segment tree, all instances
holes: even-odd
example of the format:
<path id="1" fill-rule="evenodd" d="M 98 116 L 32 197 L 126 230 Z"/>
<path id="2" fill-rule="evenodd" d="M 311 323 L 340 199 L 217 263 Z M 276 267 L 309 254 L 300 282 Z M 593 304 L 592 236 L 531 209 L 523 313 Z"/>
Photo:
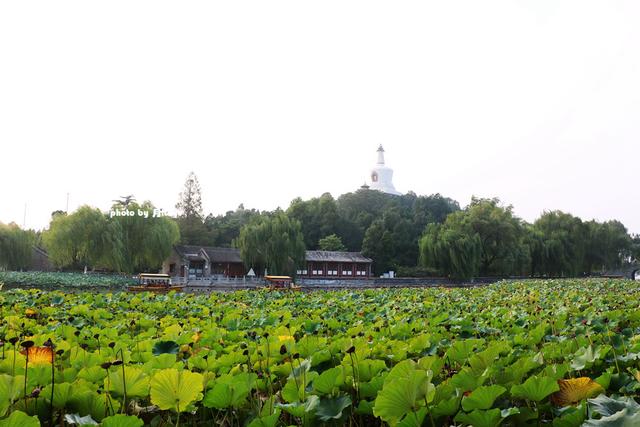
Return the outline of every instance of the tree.
<path id="1" fill-rule="evenodd" d="M 623 224 L 616 220 L 600 223 L 593 220 L 585 223 L 586 231 L 585 262 L 584 270 L 590 273 L 595 270 L 605 271 L 619 268 L 623 263 L 625 258 L 628 257 L 629 251 L 632 245 L 632 240 Z"/>
<path id="2" fill-rule="evenodd" d="M 362 247 L 362 251 L 363 255 L 372 258 L 374 262 L 373 265 L 374 273 L 379 275 L 394 268 L 392 260 L 393 250 L 393 241 L 391 233 L 386 227 L 383 219 L 377 219 L 368 227 L 363 240 Z"/>
<path id="3" fill-rule="evenodd" d="M 179 196 L 179 200 L 176 206 L 179 218 L 192 218 L 196 217 L 201 219 L 203 216 L 202 210 L 201 189 L 198 179 L 194 172 L 190 172 L 185 182 L 184 189 Z"/>
<path id="4" fill-rule="evenodd" d="M 59 268 L 81 269 L 86 266 L 95 266 L 101 263 L 118 271 L 121 264 L 120 240 L 113 228 L 109 226 L 106 216 L 99 210 L 85 205 L 80 207 L 73 213 L 69 215 L 57 215 L 53 216 L 48 230 L 43 233 L 43 242 L 48 252 L 52 264 Z"/>
<path id="5" fill-rule="evenodd" d="M 19 226 L 14 223 L 7 225 L 0 223 L 0 269 L 9 270 L 27 270 L 31 261 L 32 248 L 35 242 L 36 237 L 35 232 L 22 230 Z"/>
<path id="6" fill-rule="evenodd" d="M 529 251 L 525 239 L 526 235 L 523 222 L 512 214 L 512 206 L 502 207 L 498 199 L 484 199 L 472 198 L 471 204 L 462 211 L 450 214 L 442 226 L 429 225 L 420 241 L 420 260 L 423 267 L 436 268 L 443 273 L 459 278 L 469 278 L 473 275 L 510 275 L 527 270 L 529 265 Z"/>
<path id="7" fill-rule="evenodd" d="M 346 251 L 346 248 L 342 242 L 341 238 L 335 234 L 331 234 L 323 238 L 318 241 L 318 247 L 320 250 L 333 251 Z"/>
<path id="8" fill-rule="evenodd" d="M 163 262 L 170 254 L 173 247 L 180 239 L 180 231 L 176 222 L 171 218 L 164 216 L 153 216 L 154 208 L 152 202 L 146 201 L 141 204 L 131 203 L 128 209 L 137 213 L 132 216 L 116 217 L 112 219 L 115 229 L 119 230 L 122 253 L 122 271 L 129 273 L 144 271 L 157 271 Z"/>
<path id="9" fill-rule="evenodd" d="M 290 219 L 282 210 L 278 210 L 274 213 L 269 215 L 262 215 L 255 218 L 241 229 L 239 237 L 234 243 L 240 250 L 241 257 L 247 267 L 261 270 L 266 267 L 270 274 L 284 274 L 293 275 L 298 267 L 305 261 L 305 247 L 300 223 L 296 220 Z"/>
<path id="10" fill-rule="evenodd" d="M 530 252 L 537 258 L 531 261 L 538 267 L 538 274 L 554 276 L 575 276 L 584 272 L 585 249 L 587 238 L 587 230 L 582 221 L 578 218 L 560 211 L 546 211 L 535 222 L 533 227 L 537 234 L 537 243 L 538 247 Z"/>
<path id="11" fill-rule="evenodd" d="M 161 264 L 170 254 L 173 246 L 179 239 L 178 225 L 171 218 L 153 215 L 154 207 L 149 201 L 139 205 L 133 202 L 127 208 L 136 214 L 132 216 L 116 216 L 109 218 L 99 210 L 84 205 L 70 215 L 57 215 L 52 218 L 49 228 L 43 235 L 43 241 L 52 263 L 58 268 L 79 270 L 85 267 L 105 269 L 121 272 L 157 271 Z"/>
<path id="12" fill-rule="evenodd" d="M 436 270 L 443 274 L 459 280 L 467 280 L 477 275 L 480 270 L 481 262 L 481 243 L 480 236 L 476 233 L 469 233 L 464 223 L 465 219 L 463 211 L 449 215 L 444 224 L 429 224 L 419 242 L 420 265 L 427 268 Z"/>
<path id="13" fill-rule="evenodd" d="M 301 225 L 306 247 L 316 249 L 320 239 L 325 236 L 332 234 L 337 234 L 340 228 L 340 218 L 335 200 L 330 193 L 325 193 L 318 198 L 313 198 L 307 201 L 297 198 L 292 201 L 287 211 L 287 215 L 291 218 L 299 221 Z"/>
<path id="14" fill-rule="evenodd" d="M 474 197 L 464 212 L 465 219 L 464 224 L 469 234 L 476 233 L 480 240 L 481 256 L 480 275 L 510 275 L 523 269 L 529 264 L 528 251 L 525 245 L 525 233 L 523 221 L 513 215 L 513 209 L 511 205 L 504 207 L 500 205 L 499 199 L 482 199 Z"/>
<path id="15" fill-rule="evenodd" d="M 197 177 L 193 171 L 188 176 L 185 182 L 183 191 L 179 194 L 179 200 L 176 206 L 178 213 L 177 221 L 179 228 L 181 238 L 180 243 L 188 245 L 211 245 L 213 237 L 209 230 L 205 225 L 203 219 L 201 188 Z"/>
<path id="16" fill-rule="evenodd" d="M 214 216 L 209 214 L 204 222 L 210 237 L 211 244 L 215 246 L 231 247 L 233 240 L 238 238 L 241 228 L 248 223 L 254 218 L 260 215 L 259 211 L 255 209 L 246 209 L 242 203 L 235 211 L 228 211 L 223 215 Z"/>

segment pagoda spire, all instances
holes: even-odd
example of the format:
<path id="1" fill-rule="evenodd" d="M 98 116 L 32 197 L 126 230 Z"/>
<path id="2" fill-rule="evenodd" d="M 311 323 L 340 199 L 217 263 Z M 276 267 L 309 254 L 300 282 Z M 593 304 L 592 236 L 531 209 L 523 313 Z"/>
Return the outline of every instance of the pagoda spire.
<path id="1" fill-rule="evenodd" d="M 382 145 L 379 145 L 377 152 L 378 152 L 378 159 L 377 164 L 382 165 L 386 164 L 385 163 L 384 158 L 384 150 Z"/>

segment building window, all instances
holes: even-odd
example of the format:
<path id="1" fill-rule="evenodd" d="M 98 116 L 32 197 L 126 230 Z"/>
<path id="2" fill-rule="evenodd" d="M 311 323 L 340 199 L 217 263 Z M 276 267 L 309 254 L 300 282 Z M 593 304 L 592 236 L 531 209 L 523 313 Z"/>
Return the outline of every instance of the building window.
<path id="1" fill-rule="evenodd" d="M 305 270 L 297 270 L 297 275 L 306 275 L 308 274 L 308 270 L 304 269 Z"/>
<path id="2" fill-rule="evenodd" d="M 176 271 L 176 265 L 175 263 L 171 263 L 169 266 L 169 273 L 175 273 Z"/>

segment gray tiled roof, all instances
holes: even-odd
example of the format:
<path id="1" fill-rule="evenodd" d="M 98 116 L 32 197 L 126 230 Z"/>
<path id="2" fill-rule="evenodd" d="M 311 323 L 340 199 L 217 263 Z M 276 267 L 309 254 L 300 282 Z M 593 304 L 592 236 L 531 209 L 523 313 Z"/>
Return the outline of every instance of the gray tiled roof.
<path id="1" fill-rule="evenodd" d="M 205 251 L 211 262 L 227 263 L 242 263 L 239 250 L 234 248 L 210 247 L 201 247 Z"/>
<path id="2" fill-rule="evenodd" d="M 211 262 L 216 263 L 242 263 L 239 250 L 234 248 L 212 247 L 206 246 L 184 245 L 176 245 L 175 249 L 180 256 L 186 259 L 193 260 L 202 260 L 207 259 Z"/>
<path id="3" fill-rule="evenodd" d="M 343 262 L 366 263 L 371 263 L 372 259 L 363 256 L 361 252 L 353 252 L 331 251 L 312 250 L 314 251 L 306 251 L 306 261 L 321 262 Z"/>
<path id="4" fill-rule="evenodd" d="M 202 250 L 211 263 L 242 263 L 239 249 L 231 248 L 200 246 L 188 245 L 176 245 L 175 248 L 179 255 L 186 259 L 194 260 L 203 259 Z M 308 250 L 305 254 L 306 261 L 319 262 L 367 263 L 372 263 L 372 259 L 364 256 L 360 252 L 327 251 L 317 250 Z"/>

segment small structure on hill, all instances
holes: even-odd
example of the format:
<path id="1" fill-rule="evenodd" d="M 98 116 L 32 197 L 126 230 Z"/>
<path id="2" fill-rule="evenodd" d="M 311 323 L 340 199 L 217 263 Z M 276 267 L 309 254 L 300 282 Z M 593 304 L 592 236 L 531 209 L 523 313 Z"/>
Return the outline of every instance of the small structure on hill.
<path id="1" fill-rule="evenodd" d="M 376 190 L 389 194 L 398 195 L 402 194 L 396 190 L 392 182 L 393 174 L 393 170 L 385 165 L 383 145 L 380 145 L 377 151 L 378 155 L 377 163 L 370 173 L 371 183 L 369 189 Z"/>

